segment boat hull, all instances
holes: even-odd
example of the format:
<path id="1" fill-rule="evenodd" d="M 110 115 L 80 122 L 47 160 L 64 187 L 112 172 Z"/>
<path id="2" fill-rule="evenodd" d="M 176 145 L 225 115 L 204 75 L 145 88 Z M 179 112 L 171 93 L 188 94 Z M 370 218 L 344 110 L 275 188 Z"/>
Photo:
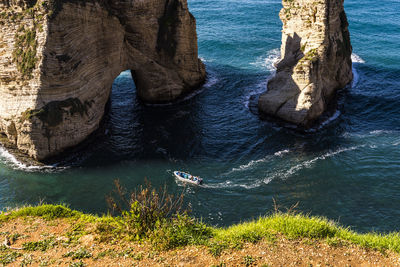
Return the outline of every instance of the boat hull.
<path id="1" fill-rule="evenodd" d="M 174 171 L 174 174 L 177 179 L 183 182 L 192 184 L 197 185 L 201 185 L 203 181 L 202 180 L 201 178 L 196 179 L 198 180 L 193 180 L 180 176 L 178 171 Z M 181 173 L 185 174 L 189 176 L 191 174 L 180 172 Z"/>

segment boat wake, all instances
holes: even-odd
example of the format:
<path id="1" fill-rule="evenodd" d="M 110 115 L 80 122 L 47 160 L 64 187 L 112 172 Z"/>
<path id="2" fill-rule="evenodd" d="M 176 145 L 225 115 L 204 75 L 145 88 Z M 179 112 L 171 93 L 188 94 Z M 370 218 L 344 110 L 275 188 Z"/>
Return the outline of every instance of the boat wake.
<path id="1" fill-rule="evenodd" d="M 339 154 L 350 151 L 356 150 L 360 148 L 367 146 L 365 145 L 360 145 L 358 146 L 353 146 L 345 148 L 341 148 L 335 151 L 329 152 L 317 157 L 307 160 L 305 160 L 292 166 L 288 168 L 283 167 L 283 169 L 271 168 L 265 168 L 267 169 L 271 169 L 273 173 L 267 173 L 264 177 L 249 181 L 243 181 L 243 178 L 239 178 L 238 181 L 231 180 L 227 180 L 223 182 L 211 184 L 207 183 L 203 186 L 207 188 L 220 189 L 226 189 L 243 188 L 249 190 L 257 188 L 270 183 L 274 180 L 280 179 L 281 180 L 285 180 L 291 177 L 303 169 L 312 168 L 316 162 L 331 158 Z M 278 156 L 281 157 L 286 154 L 291 152 L 288 149 L 287 150 L 277 151 L 274 155 L 270 155 L 258 160 L 251 160 L 248 164 L 242 165 L 237 168 L 233 168 L 230 172 L 219 175 L 220 179 L 228 176 L 233 176 L 233 172 L 248 172 L 253 171 L 256 165 L 267 162 L 274 156 Z M 289 164 L 286 163 L 281 165 L 284 166 Z M 289 161 L 285 158 L 285 162 Z M 241 177 L 245 177 L 245 175 L 241 175 Z M 248 177 L 252 177 L 249 174 Z M 243 182 L 240 182 L 241 179 Z"/>
<path id="2" fill-rule="evenodd" d="M 318 161 L 333 157 L 344 152 L 351 151 L 355 150 L 362 147 L 365 147 L 365 145 L 362 145 L 358 146 L 354 146 L 346 148 L 342 148 L 332 152 L 329 152 L 323 155 L 314 158 L 310 160 L 307 160 L 289 168 L 288 170 L 279 172 L 267 177 L 264 181 L 269 181 L 269 182 L 277 178 L 284 179 L 286 179 L 293 175 L 299 171 L 306 168 L 310 168 Z"/>
<path id="3" fill-rule="evenodd" d="M 289 149 L 285 149 L 283 150 L 275 152 L 273 155 L 268 155 L 265 157 L 261 159 L 256 160 L 252 160 L 248 163 L 240 166 L 236 168 L 232 168 L 229 172 L 221 174 L 221 176 L 226 176 L 230 175 L 235 172 L 246 171 L 253 168 L 254 167 L 259 164 L 267 162 L 271 160 L 272 158 L 277 157 L 281 157 L 285 154 L 289 153 L 290 151 Z"/>

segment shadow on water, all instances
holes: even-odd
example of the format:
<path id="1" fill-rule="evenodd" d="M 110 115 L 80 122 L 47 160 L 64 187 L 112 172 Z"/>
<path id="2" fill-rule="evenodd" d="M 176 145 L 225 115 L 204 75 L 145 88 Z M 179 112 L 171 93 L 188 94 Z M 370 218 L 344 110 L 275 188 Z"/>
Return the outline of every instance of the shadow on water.
<path id="1" fill-rule="evenodd" d="M 98 130 L 78 146 L 57 157 L 50 159 L 48 163 L 52 163 L 58 166 L 100 166 L 111 165 L 126 159 L 144 160 L 151 159 L 163 159 L 173 156 L 183 159 L 193 157 L 193 149 L 182 149 L 182 146 L 194 147 L 201 143 L 202 132 L 193 115 L 201 109 L 200 104 L 196 97 L 168 105 L 146 105 L 137 98 L 135 85 L 129 72 L 125 71 L 114 82 L 110 99 L 107 104 L 104 117 Z"/>
<path id="2" fill-rule="evenodd" d="M 315 132 L 304 133 L 278 126 L 275 122 L 259 120 L 243 103 L 243 98 L 253 92 L 260 83 L 265 84 L 265 73 L 254 73 L 230 66 L 213 63 L 208 67 L 210 71 L 220 70 L 218 80 L 215 84 L 191 98 L 170 105 L 160 106 L 141 103 L 136 97 L 134 84 L 129 73 L 125 72 L 116 79 L 104 118 L 99 129 L 83 143 L 60 157 L 54 158 L 51 163 L 55 163 L 59 166 L 93 167 L 114 165 L 122 161 L 147 161 L 156 160 L 176 162 L 184 162 L 198 159 L 202 161 L 233 162 L 246 158 L 261 157 L 266 153 L 275 153 L 285 147 L 290 147 L 303 153 L 318 153 L 328 148 L 334 150 L 342 145 L 341 134 L 349 129 L 353 118 L 366 119 L 371 130 L 382 122 L 391 128 L 397 122 L 373 115 L 375 109 L 389 109 L 400 104 L 400 100 L 374 96 L 360 96 L 351 89 L 342 90 L 339 95 L 339 110 L 342 115 L 321 129 Z"/>

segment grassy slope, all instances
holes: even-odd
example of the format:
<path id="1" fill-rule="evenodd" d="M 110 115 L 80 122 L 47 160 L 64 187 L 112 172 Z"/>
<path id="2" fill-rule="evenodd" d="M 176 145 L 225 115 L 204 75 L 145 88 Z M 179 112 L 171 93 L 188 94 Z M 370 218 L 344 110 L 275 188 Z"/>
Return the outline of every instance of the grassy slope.
<path id="1" fill-rule="evenodd" d="M 306 216 L 301 214 L 293 215 L 282 213 L 277 213 L 269 216 L 261 217 L 257 220 L 239 224 L 226 228 L 215 228 L 206 226 L 202 223 L 196 222 L 188 228 L 186 223 L 179 220 L 168 227 L 159 227 L 162 233 L 147 239 L 158 248 L 165 249 L 190 245 L 206 245 L 213 255 L 219 255 L 224 248 L 241 248 L 246 242 L 254 243 L 261 240 L 267 240 L 273 242 L 278 235 L 282 235 L 289 239 L 297 239 L 306 238 L 314 240 L 326 241 L 329 245 L 340 245 L 353 244 L 365 248 L 375 249 L 381 251 L 387 250 L 400 253 L 400 233 L 381 234 L 377 233 L 360 234 L 340 226 L 333 222 L 323 218 Z M 28 206 L 0 214 L 0 223 L 23 217 L 39 217 L 49 220 L 60 218 L 66 218 L 85 225 L 95 225 L 96 232 L 104 237 L 104 240 L 123 237 L 132 240 L 139 239 L 126 233 L 124 218 L 107 216 L 100 217 L 79 212 L 62 205 L 42 205 L 34 207 Z"/>

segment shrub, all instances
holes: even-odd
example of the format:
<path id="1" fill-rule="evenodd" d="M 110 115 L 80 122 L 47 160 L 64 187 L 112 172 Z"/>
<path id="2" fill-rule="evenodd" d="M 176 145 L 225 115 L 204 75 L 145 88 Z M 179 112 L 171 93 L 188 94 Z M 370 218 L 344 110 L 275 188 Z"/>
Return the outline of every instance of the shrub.
<path id="1" fill-rule="evenodd" d="M 52 238 L 45 240 L 41 241 L 37 241 L 27 242 L 23 244 L 23 249 L 29 251 L 45 251 L 50 248 L 52 248 L 57 245 L 57 241 L 53 238 Z"/>
<path id="2" fill-rule="evenodd" d="M 212 229 L 203 223 L 195 219 L 190 217 L 186 214 L 178 215 L 174 217 L 169 220 L 164 220 L 161 224 L 153 233 L 150 238 L 154 246 L 159 249 L 170 249 L 183 246 L 190 245 L 194 245 L 207 244 L 210 237 L 212 237 Z"/>
<path id="3" fill-rule="evenodd" d="M 121 214 L 121 219 L 119 223 L 134 240 L 139 240 L 148 235 L 157 227 L 171 221 L 169 218 L 176 217 L 180 214 L 184 214 L 188 211 L 183 209 L 183 193 L 176 197 L 172 194 L 168 194 L 166 186 L 157 190 L 153 188 L 150 183 L 146 179 L 144 187 L 141 185 L 138 190 L 136 190 L 127 196 L 126 190 L 121 186 L 120 182 L 116 179 L 115 184 L 114 196 L 111 194 L 106 197 L 106 199 L 113 213 L 117 212 Z"/>

